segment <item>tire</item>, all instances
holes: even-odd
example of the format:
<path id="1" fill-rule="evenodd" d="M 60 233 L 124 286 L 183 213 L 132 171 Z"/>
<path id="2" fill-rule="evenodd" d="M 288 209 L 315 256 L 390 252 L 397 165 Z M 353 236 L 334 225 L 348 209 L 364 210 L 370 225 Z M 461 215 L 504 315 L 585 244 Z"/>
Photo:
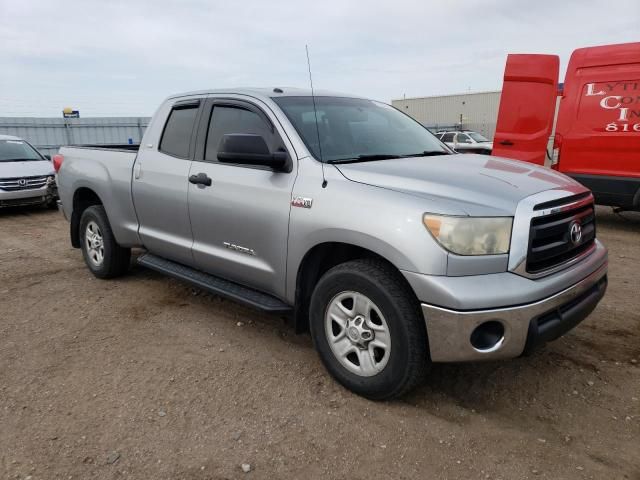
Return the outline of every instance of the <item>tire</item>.
<path id="1" fill-rule="evenodd" d="M 360 395 L 373 400 L 386 400 L 402 396 L 422 382 L 430 366 L 426 329 L 418 301 L 400 275 L 392 266 L 376 259 L 362 259 L 347 262 L 330 269 L 318 282 L 312 295 L 310 306 L 310 329 L 314 344 L 325 367 L 334 378 L 345 387 Z"/>
<path id="2" fill-rule="evenodd" d="M 103 205 L 94 205 L 86 209 L 82 214 L 80 220 L 79 233 L 81 248 L 85 262 L 92 273 L 98 278 L 105 279 L 117 277 L 126 273 L 129 267 L 131 253 L 130 249 L 119 246 L 115 239 Z"/>

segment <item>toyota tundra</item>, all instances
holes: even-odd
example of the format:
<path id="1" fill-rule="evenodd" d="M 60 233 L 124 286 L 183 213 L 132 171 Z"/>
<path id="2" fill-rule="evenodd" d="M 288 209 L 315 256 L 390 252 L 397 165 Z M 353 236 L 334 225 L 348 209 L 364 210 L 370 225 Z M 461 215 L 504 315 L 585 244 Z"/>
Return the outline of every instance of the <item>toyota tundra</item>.
<path id="1" fill-rule="evenodd" d="M 377 400 L 402 395 L 422 381 L 431 363 L 505 359 L 521 356 L 569 331 L 590 314 L 605 293 L 607 282 L 607 249 L 597 240 L 594 204 L 590 191 L 566 175 L 531 164 L 478 154 L 456 154 L 420 124 L 385 103 L 349 95 L 289 88 L 210 90 L 171 96 L 162 103 L 146 130 L 139 149 L 63 147 L 55 158 L 63 213 L 70 222 L 71 245 L 81 249 L 86 265 L 97 278 L 113 278 L 127 273 L 133 247 L 144 249 L 136 259 L 138 264 L 262 310 L 288 315 L 298 332 L 309 331 L 323 364 L 335 379 L 358 394 Z"/>

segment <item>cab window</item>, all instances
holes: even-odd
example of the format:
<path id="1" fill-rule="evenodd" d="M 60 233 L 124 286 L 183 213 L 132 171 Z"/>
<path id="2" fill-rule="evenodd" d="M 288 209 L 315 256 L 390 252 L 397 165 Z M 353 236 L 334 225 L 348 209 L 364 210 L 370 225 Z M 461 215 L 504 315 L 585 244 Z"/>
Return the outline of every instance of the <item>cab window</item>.
<path id="1" fill-rule="evenodd" d="M 217 155 L 220 143 L 224 135 L 229 134 L 253 134 L 262 136 L 272 152 L 282 148 L 278 135 L 274 133 L 271 125 L 261 116 L 257 113 L 248 109 L 236 106 L 218 105 L 214 105 L 211 115 L 207 135 L 204 160 L 218 162 Z"/>
<path id="2" fill-rule="evenodd" d="M 441 141 L 444 142 L 449 142 L 449 143 L 453 142 L 453 140 L 455 133 L 446 133 L 442 136 Z"/>
<path id="3" fill-rule="evenodd" d="M 193 130 L 198 109 L 198 104 L 192 104 L 181 106 L 174 106 L 168 117 L 160 143 L 159 150 L 170 155 L 182 158 L 188 158 L 191 137 Z"/>
<path id="4" fill-rule="evenodd" d="M 471 141 L 467 135 L 463 133 L 458 133 L 457 136 L 456 142 L 459 143 L 466 143 L 464 144 L 472 143 Z"/>

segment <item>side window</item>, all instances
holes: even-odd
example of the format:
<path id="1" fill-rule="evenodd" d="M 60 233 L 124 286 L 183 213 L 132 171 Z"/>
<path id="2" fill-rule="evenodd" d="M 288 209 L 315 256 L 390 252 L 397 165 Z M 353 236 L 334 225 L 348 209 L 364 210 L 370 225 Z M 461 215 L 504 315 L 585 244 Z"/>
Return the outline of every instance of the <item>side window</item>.
<path id="1" fill-rule="evenodd" d="M 453 142 L 454 133 L 447 133 L 443 135 L 441 139 L 444 142 L 449 142 L 449 143 Z"/>
<path id="2" fill-rule="evenodd" d="M 188 158 L 191 135 L 193 130 L 198 109 L 198 105 L 189 105 L 187 106 L 178 106 L 173 108 L 167 120 L 159 147 L 159 150 L 165 153 L 182 158 Z"/>
<path id="3" fill-rule="evenodd" d="M 458 133 L 457 136 L 457 140 L 456 138 L 457 143 L 463 143 L 468 144 L 466 143 L 471 143 L 471 141 L 467 135 L 463 133 Z"/>
<path id="4" fill-rule="evenodd" d="M 261 135 L 269 146 L 272 152 L 276 150 L 281 146 L 274 143 L 279 143 L 276 135 L 272 132 L 272 128 L 261 116 L 254 112 L 241 107 L 229 106 L 219 106 L 215 105 L 211 115 L 208 131 L 205 150 L 205 160 L 212 161 L 217 161 L 217 151 L 223 136 L 226 134 L 252 134 Z"/>

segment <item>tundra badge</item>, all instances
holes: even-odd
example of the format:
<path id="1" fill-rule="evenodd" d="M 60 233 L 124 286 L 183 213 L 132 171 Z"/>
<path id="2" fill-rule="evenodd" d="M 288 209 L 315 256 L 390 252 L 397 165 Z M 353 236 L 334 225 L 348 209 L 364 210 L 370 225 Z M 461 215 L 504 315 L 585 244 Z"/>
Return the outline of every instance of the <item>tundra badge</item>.
<path id="1" fill-rule="evenodd" d="M 224 246 L 228 249 L 230 249 L 242 253 L 254 256 L 256 255 L 256 252 L 252 249 L 233 244 L 229 242 L 223 242 Z"/>

